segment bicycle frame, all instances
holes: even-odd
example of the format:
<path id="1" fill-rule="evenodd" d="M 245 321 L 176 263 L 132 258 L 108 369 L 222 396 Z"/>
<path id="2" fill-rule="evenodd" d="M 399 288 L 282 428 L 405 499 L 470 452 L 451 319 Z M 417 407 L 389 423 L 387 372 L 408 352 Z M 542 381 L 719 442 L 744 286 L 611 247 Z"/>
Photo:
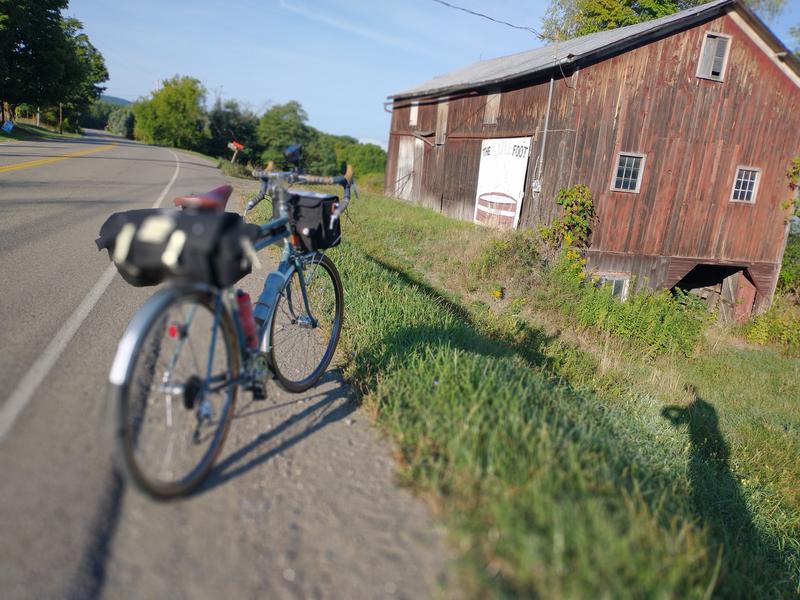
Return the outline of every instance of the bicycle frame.
<path id="1" fill-rule="evenodd" d="M 268 274 L 260 294 L 253 307 L 260 343 L 257 352 L 247 346 L 232 287 L 222 289 L 203 284 L 164 287 L 151 297 L 141 308 L 130 322 L 120 342 L 109 376 L 110 383 L 120 387 L 130 377 L 128 371 L 133 362 L 133 358 L 141 349 L 141 329 L 161 310 L 188 289 L 198 293 L 208 294 L 214 297 L 214 317 L 207 369 L 203 387 L 203 391 L 217 391 L 231 385 L 248 384 L 252 379 L 250 368 L 252 358 L 258 353 L 265 354 L 270 352 L 271 326 L 279 295 L 286 282 L 297 271 L 304 307 L 314 326 L 317 322 L 311 311 L 303 269 L 297 269 L 300 262 L 324 253 L 320 252 L 301 254 L 289 243 L 290 231 L 285 187 L 277 187 L 277 201 L 279 210 L 279 217 L 261 225 L 261 235 L 253 245 L 256 251 L 271 245 L 284 242 L 280 261 L 276 269 Z M 218 329 L 221 325 L 222 311 L 228 311 L 234 324 L 241 372 L 235 375 L 233 380 L 214 387 L 211 375 L 212 362 L 216 349 Z M 193 312 L 182 325 L 187 328 L 192 322 Z M 180 353 L 183 344 L 179 344 L 174 353 Z M 173 356 L 170 362 L 175 362 L 177 357 Z"/>

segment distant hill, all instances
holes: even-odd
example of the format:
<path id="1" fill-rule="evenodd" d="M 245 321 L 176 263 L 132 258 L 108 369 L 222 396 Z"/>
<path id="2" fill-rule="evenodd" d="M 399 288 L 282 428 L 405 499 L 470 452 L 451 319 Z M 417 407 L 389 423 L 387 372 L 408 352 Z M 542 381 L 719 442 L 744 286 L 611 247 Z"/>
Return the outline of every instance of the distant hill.
<path id="1" fill-rule="evenodd" d="M 133 103 L 122 98 L 117 97 L 103 94 L 100 95 L 100 101 L 115 105 L 122 106 L 127 106 Z"/>

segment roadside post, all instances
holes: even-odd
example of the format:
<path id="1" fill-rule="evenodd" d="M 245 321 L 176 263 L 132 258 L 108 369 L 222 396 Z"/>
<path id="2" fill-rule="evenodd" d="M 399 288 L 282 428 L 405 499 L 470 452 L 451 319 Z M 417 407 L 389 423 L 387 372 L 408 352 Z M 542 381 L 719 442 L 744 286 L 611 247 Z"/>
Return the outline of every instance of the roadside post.
<path id="1" fill-rule="evenodd" d="M 235 162 L 237 155 L 240 150 L 244 149 L 244 146 L 235 140 L 228 143 L 227 147 L 234 152 L 230 162 L 233 163 Z"/>

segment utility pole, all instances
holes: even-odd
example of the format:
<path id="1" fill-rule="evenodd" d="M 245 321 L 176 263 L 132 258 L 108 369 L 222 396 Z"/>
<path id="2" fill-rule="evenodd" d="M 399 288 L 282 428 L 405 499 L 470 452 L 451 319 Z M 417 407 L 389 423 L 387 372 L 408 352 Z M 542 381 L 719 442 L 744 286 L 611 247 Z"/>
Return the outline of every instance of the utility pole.
<path id="1" fill-rule="evenodd" d="M 59 106 L 59 133 L 63 135 L 63 113 L 62 104 L 60 101 Z"/>

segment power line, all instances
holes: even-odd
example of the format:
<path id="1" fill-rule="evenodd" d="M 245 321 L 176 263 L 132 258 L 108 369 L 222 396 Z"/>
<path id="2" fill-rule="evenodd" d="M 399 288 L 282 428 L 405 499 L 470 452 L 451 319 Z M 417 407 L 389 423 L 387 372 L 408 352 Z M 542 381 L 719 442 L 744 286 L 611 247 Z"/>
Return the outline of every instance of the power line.
<path id="1" fill-rule="evenodd" d="M 531 27 L 521 26 L 510 23 L 509 22 L 494 18 L 488 15 L 474 11 L 469 9 L 454 5 L 444 0 L 434 0 L 432 1 L 450 8 L 464 12 L 476 16 L 486 19 L 495 23 L 502 24 L 515 29 L 527 31 L 531 33 L 541 40 L 546 40 L 547 38 Z"/>

